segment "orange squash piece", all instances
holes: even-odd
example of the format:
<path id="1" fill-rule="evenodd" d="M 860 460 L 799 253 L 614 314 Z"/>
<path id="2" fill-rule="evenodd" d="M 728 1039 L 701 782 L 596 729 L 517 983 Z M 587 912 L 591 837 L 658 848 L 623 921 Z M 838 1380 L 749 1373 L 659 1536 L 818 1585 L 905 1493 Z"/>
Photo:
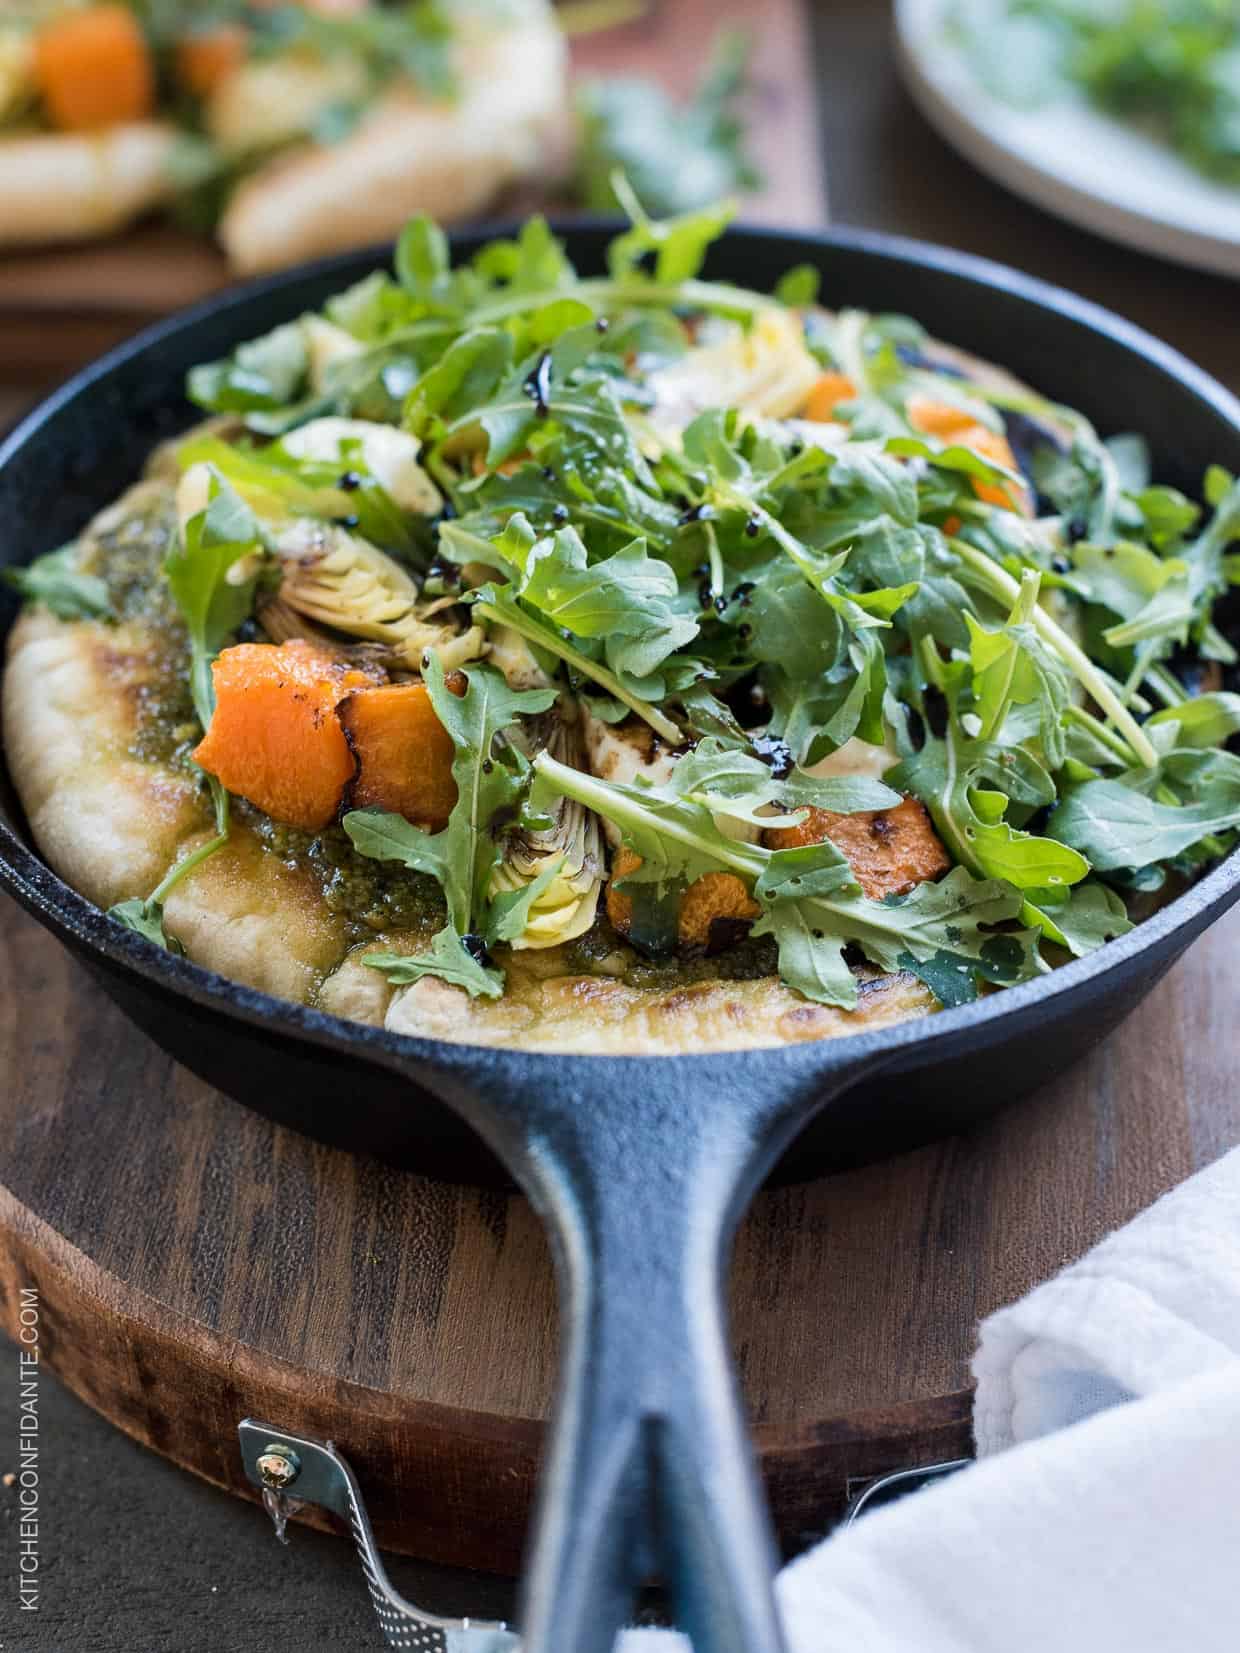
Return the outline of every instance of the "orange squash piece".
<path id="1" fill-rule="evenodd" d="M 682 950 L 717 952 L 742 938 L 750 923 L 759 916 L 761 910 L 739 877 L 727 872 L 709 872 L 698 878 L 684 891 L 677 916 L 677 942 Z M 605 898 L 608 919 L 620 935 L 628 935 L 632 925 L 633 907 L 631 892 L 615 882 L 641 865 L 641 859 L 626 847 L 615 854 Z"/>
<path id="2" fill-rule="evenodd" d="M 35 79 L 51 124 L 62 130 L 91 130 L 143 119 L 153 111 L 155 100 L 155 71 L 147 41 L 132 11 L 123 4 L 106 4 L 67 13 L 44 26 L 35 38 Z"/>
<path id="3" fill-rule="evenodd" d="M 451 772 L 456 747 L 436 715 L 428 690 L 423 683 L 402 683 L 367 689 L 351 695 L 340 704 L 340 718 L 358 769 L 348 797 L 351 808 L 374 806 L 390 810 L 433 832 L 443 828 L 459 794 Z M 449 679 L 448 686 L 457 692 L 457 684 Z"/>
<path id="4" fill-rule="evenodd" d="M 177 82 L 195 97 L 206 98 L 246 60 L 249 42 L 249 31 L 241 24 L 222 23 L 208 29 L 188 34 L 178 42 L 174 55 L 174 68 Z"/>
<path id="5" fill-rule="evenodd" d="M 1019 469 L 1007 438 L 973 419 L 967 412 L 950 404 L 937 402 L 926 396 L 914 395 L 909 399 L 906 410 L 909 421 L 915 429 L 951 444 L 967 447 L 984 458 L 1013 470 Z M 1008 485 L 986 483 L 975 478 L 972 489 L 979 499 L 1005 509 L 1023 511 L 1027 505 L 1026 490 Z"/>
<path id="6" fill-rule="evenodd" d="M 336 710 L 342 699 L 374 681 L 369 673 L 348 667 L 331 651 L 302 639 L 278 644 L 240 644 L 222 651 L 212 667 L 217 705 L 208 730 L 192 756 L 229 791 L 249 801 L 274 819 L 309 832 L 319 832 L 335 818 L 356 764 Z"/>
<path id="7" fill-rule="evenodd" d="M 837 405 L 855 398 L 857 393 L 855 385 L 849 376 L 839 371 L 828 371 L 823 373 L 811 388 L 802 413 L 805 419 L 815 422 L 833 422 Z"/>
<path id="8" fill-rule="evenodd" d="M 841 814 L 811 807 L 799 826 L 765 831 L 765 844 L 772 849 L 791 849 L 830 840 L 846 857 L 865 895 L 877 900 L 889 894 L 903 894 L 921 882 L 937 878 L 948 871 L 952 863 L 921 802 L 907 797 L 890 810 Z"/>

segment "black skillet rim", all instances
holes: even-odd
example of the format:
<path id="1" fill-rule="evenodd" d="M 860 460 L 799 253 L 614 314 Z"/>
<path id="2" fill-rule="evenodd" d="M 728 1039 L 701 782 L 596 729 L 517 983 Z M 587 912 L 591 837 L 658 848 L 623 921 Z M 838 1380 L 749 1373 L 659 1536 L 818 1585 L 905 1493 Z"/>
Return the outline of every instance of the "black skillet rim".
<path id="1" fill-rule="evenodd" d="M 353 1022 L 255 990 L 163 950 L 114 921 L 66 884 L 0 819 L 0 884 L 60 939 L 190 1003 L 273 1033 L 370 1056 L 390 1067 L 428 1061 L 442 1068 L 467 1068 L 483 1054 L 490 1065 L 563 1065 L 565 1054 L 423 1039 Z M 726 1053 L 729 1062 L 811 1059 L 842 1044 L 859 1068 L 867 1058 L 913 1046 L 928 1051 L 1020 1016 L 1150 954 L 1182 930 L 1187 940 L 1240 896 L 1240 847 L 1193 885 L 1126 935 L 1037 978 L 958 1007 L 882 1029 L 789 1047 L 761 1048 Z M 983 288 L 1005 292 L 1091 329 L 1163 370 L 1240 432 L 1240 399 L 1177 350 L 1105 308 L 1064 289 L 989 259 L 913 239 L 850 228 L 814 233 L 741 224 L 726 234 L 786 243 L 792 260 L 832 246 L 869 254 L 910 268 L 955 276 Z M 334 256 L 227 289 L 144 330 L 79 372 L 25 416 L 0 447 L 0 469 L 66 404 L 117 368 L 205 318 L 310 277 L 352 272 L 368 258 L 380 265 L 391 259 L 389 245 Z M 587 1063 L 704 1063 L 718 1052 L 674 1055 L 584 1055 Z M 585 217 L 552 224 L 563 235 L 620 227 L 619 220 Z M 454 237 L 454 249 L 512 232 L 516 224 L 508 220 Z"/>

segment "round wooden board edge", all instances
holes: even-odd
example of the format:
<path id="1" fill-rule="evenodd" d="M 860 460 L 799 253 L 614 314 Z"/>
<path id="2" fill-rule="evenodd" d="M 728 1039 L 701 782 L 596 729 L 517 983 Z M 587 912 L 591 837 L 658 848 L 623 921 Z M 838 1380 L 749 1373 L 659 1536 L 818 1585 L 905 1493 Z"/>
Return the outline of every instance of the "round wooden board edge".
<path id="1" fill-rule="evenodd" d="M 0 1328 L 16 1337 L 21 1287 L 37 1290 L 41 1356 L 73 1393 L 134 1440 L 221 1489 L 255 1501 L 242 1470 L 235 1429 L 251 1415 L 280 1428 L 335 1441 L 359 1475 L 381 1547 L 443 1564 L 512 1575 L 518 1572 L 544 1433 L 541 1420 L 487 1414 L 403 1398 L 285 1362 L 265 1351 L 215 1334 L 104 1270 L 0 1185 Z M 963 1390 L 922 1401 L 896 1403 L 806 1422 L 792 1439 L 759 1427 L 754 1440 L 782 1545 L 791 1554 L 826 1534 L 860 1484 L 884 1472 L 969 1455 L 971 1394 Z M 324 1530 L 340 1531 L 329 1515 L 311 1508 L 298 1518 Z"/>

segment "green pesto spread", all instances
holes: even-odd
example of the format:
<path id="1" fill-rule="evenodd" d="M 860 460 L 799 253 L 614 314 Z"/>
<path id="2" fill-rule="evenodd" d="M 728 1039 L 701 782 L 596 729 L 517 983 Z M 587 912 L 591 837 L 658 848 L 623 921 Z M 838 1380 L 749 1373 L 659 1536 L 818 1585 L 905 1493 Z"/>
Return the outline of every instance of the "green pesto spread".
<path id="1" fill-rule="evenodd" d="M 291 870 L 307 870 L 317 879 L 326 908 L 348 922 L 354 939 L 362 939 L 374 933 L 422 927 L 429 917 L 440 923 L 445 908 L 438 884 L 428 875 L 412 872 L 396 864 L 368 859 L 355 850 L 344 830 L 336 824 L 315 835 L 275 821 L 244 800 L 235 799 L 236 812 L 268 851 L 274 854 Z"/>

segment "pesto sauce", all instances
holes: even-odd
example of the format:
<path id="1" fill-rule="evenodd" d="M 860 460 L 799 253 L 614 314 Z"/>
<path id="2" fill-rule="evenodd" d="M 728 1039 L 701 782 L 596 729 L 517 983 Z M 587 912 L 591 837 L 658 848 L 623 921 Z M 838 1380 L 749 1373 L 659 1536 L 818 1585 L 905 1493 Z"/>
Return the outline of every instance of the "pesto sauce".
<path id="1" fill-rule="evenodd" d="M 347 921 L 352 939 L 364 939 L 378 932 L 422 927 L 427 921 L 441 924 L 446 909 L 436 880 L 395 864 L 368 859 L 357 852 L 341 826 L 334 825 L 315 835 L 273 820 L 243 799 L 235 798 L 232 807 L 268 851 L 276 855 L 292 871 L 309 871 L 318 883 L 326 908 Z"/>
<path id="2" fill-rule="evenodd" d="M 163 563 L 176 535 L 175 497 L 170 491 L 146 494 L 141 505 L 102 531 L 95 531 L 83 545 L 83 564 L 104 579 L 113 616 L 121 622 L 136 621 L 149 627 L 152 639 L 150 677 L 137 692 L 136 727 L 129 753 L 140 759 L 195 774 L 190 755 L 201 734 L 195 713 L 189 684 L 190 652 L 187 632 L 162 571 Z"/>
<path id="3" fill-rule="evenodd" d="M 113 613 L 118 620 L 140 619 L 171 628 L 184 640 L 184 626 L 162 570 L 164 560 L 172 546 L 176 532 L 175 498 L 171 490 L 152 497 L 103 532 L 95 531 L 84 546 L 84 564 L 105 580 Z"/>
<path id="4" fill-rule="evenodd" d="M 603 916 L 599 918 L 588 932 L 565 948 L 565 968 L 571 973 L 611 975 L 633 988 L 669 989 L 707 980 L 748 981 L 778 975 L 778 948 L 772 937 L 748 938 L 717 953 L 652 959 L 637 953 Z M 599 970 L 603 960 L 625 959 L 624 970 L 618 973 L 614 968 Z"/>

